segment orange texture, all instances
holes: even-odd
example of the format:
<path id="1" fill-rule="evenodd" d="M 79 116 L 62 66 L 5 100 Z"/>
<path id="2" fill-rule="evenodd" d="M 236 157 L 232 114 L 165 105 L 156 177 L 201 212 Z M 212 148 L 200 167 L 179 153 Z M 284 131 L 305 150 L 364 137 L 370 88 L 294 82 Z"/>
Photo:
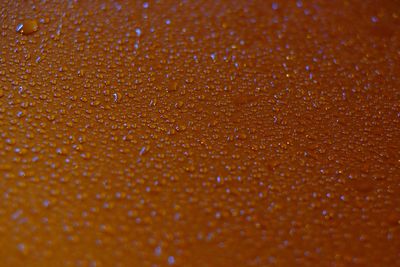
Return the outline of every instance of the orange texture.
<path id="1" fill-rule="evenodd" d="M 263 0 L 141 1 L 15 1 L 1 1 L 0 104 L 0 266 L 257 266 L 400 266 L 400 98 L 400 2 L 396 0 L 275 1 Z"/>

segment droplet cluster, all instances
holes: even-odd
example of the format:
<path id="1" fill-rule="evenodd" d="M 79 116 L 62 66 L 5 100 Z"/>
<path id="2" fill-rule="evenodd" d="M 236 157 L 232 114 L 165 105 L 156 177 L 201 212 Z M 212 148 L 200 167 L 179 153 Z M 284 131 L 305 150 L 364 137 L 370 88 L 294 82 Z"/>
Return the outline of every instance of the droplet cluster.
<path id="1" fill-rule="evenodd" d="M 328 1 L 212 0 L 192 1 L 15 1 L 0 1 L 1 20 L 0 40 L 0 266 L 350 266 L 400 266 L 400 77 L 400 9 L 397 1 Z"/>

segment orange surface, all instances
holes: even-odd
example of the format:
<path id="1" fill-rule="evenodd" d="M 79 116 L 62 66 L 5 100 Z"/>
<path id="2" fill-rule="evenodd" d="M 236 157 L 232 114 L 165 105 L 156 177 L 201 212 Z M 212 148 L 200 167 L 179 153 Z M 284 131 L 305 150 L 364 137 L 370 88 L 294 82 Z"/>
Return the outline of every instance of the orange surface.
<path id="1" fill-rule="evenodd" d="M 400 266 L 400 129 L 399 125 L 400 67 L 400 2 L 395 0 L 369 1 L 269 1 L 265 0 L 175 1 L 10 1 L 1 1 L 0 108 L 0 266 Z M 21 33 L 19 23 L 25 24 L 25 32 Z"/>

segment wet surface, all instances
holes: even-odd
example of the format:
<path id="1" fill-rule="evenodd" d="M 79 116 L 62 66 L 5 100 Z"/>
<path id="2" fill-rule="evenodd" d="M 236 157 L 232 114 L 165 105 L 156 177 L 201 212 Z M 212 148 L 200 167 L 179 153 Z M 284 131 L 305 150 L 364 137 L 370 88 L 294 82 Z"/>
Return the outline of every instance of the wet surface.
<path id="1" fill-rule="evenodd" d="M 36 20 L 27 20 L 17 25 L 16 30 L 18 32 L 26 35 L 31 34 L 37 31 L 38 29 L 38 24 Z"/>
<path id="2" fill-rule="evenodd" d="M 399 141 L 400 5 L 398 1 L 223 1 L 156 1 L 128 3 L 133 1 L 85 1 L 64 3 L 23 1 L 5 1 L 1 2 L 0 109 L 0 266 L 348 266 L 400 266 L 400 198 Z M 18 25 L 28 21 L 30 35 L 19 34 Z"/>

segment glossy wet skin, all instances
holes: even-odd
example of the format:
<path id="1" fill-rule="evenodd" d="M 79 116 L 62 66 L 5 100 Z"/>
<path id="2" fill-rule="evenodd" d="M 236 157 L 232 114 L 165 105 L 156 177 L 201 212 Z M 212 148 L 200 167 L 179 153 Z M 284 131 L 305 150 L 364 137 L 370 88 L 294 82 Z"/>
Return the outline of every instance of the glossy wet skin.
<path id="1" fill-rule="evenodd" d="M 88 1 L 64 3 L 41 3 L 5 1 L 1 2 L 0 111 L 0 246 L 1 266 L 325 266 L 400 266 L 399 130 L 400 6 L 397 1 L 225 1 L 153 1 L 136 3 Z M 17 24 L 35 18 L 39 30 L 27 35 L 16 32 Z"/>

